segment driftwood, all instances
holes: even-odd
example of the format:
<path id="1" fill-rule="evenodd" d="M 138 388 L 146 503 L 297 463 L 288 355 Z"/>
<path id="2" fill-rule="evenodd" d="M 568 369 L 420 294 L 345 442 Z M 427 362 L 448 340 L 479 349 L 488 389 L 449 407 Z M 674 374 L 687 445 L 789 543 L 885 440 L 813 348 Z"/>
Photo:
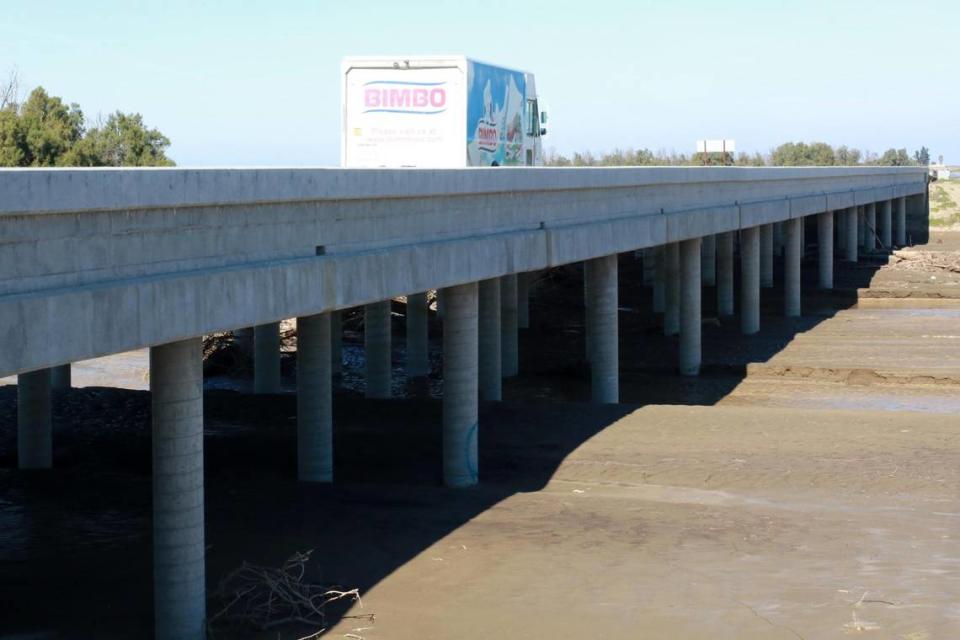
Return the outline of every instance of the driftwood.
<path id="1" fill-rule="evenodd" d="M 362 604 L 358 589 L 343 590 L 327 586 L 305 583 L 306 564 L 312 551 L 297 552 L 276 568 L 245 563 L 224 577 L 210 599 L 215 611 L 207 621 L 211 632 L 219 626 L 246 627 L 261 631 L 296 623 L 309 626 L 315 630 L 307 638 L 317 637 L 326 629 L 325 605 L 338 600 L 347 599 Z M 373 615 L 350 617 L 361 617 L 373 620 Z"/>
<path id="2" fill-rule="evenodd" d="M 954 252 L 932 252 L 911 250 L 909 251 L 893 251 L 892 256 L 893 260 L 892 265 L 899 268 L 926 270 L 941 270 L 960 274 L 960 253 Z"/>

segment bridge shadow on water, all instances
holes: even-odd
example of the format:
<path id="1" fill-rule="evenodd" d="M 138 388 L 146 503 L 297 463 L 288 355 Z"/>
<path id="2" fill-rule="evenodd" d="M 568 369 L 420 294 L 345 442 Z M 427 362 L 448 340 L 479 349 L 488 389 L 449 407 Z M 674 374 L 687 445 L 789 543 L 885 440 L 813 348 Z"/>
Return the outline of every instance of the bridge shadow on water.
<path id="1" fill-rule="evenodd" d="M 207 588 L 244 561 L 277 566 L 295 551 L 313 550 L 308 579 L 367 591 L 462 525 L 514 494 L 542 489 L 569 454 L 622 417 L 648 404 L 714 405 L 728 395 L 746 378 L 746 362 L 766 362 L 796 336 L 857 302 L 856 288 L 867 287 L 881 261 L 843 268 L 837 261 L 837 290 L 828 294 L 816 293 L 815 247 L 811 245 L 803 270 L 804 317 L 782 319 L 782 267 L 777 260 L 775 289 L 764 289 L 760 335 L 741 337 L 737 318 L 715 321 L 714 288 L 704 288 L 703 374 L 695 379 L 675 375 L 677 339 L 664 337 L 650 309 L 650 289 L 642 286 L 640 262 L 621 255 L 621 405 L 589 405 L 589 376 L 583 360 L 582 285 L 577 266 L 555 270 L 538 284 L 531 305 L 532 327 L 521 334 L 521 375 L 505 384 L 505 402 L 481 404 L 479 454 L 481 485 L 470 490 L 448 490 L 441 483 L 441 402 L 434 397 L 369 402 L 350 389 L 337 394 L 335 405 L 335 485 L 313 486 L 296 482 L 296 400 L 293 395 L 257 396 L 211 389 L 205 395 Z M 95 388 L 73 389 L 57 397 L 55 470 L 46 474 L 15 471 L 15 388 L 0 388 L 0 531 L 0 602 L 7 603 L 0 633 L 51 630 L 63 637 L 128 637 L 152 632 L 149 393 Z M 347 611 L 346 605 L 329 608 L 331 626 Z M 279 637 L 298 637 L 299 628 Z"/>

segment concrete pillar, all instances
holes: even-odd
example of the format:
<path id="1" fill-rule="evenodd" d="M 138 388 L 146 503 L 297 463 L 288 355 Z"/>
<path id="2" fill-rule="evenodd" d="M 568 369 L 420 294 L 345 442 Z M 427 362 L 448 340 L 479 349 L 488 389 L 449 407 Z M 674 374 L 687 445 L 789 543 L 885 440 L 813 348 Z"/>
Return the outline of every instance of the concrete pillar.
<path id="1" fill-rule="evenodd" d="M 241 354 L 253 360 L 255 356 L 255 334 L 253 326 L 234 330 L 234 341 Z"/>
<path id="2" fill-rule="evenodd" d="M 484 401 L 498 401 L 502 399 L 501 341 L 501 278 L 486 279 L 478 283 L 479 311 L 479 398 Z"/>
<path id="3" fill-rule="evenodd" d="M 774 251 L 777 257 L 783 257 L 784 237 L 784 223 L 780 222 L 774 224 Z"/>
<path id="4" fill-rule="evenodd" d="M 655 269 L 654 248 L 649 247 L 642 250 L 643 258 L 643 286 L 653 286 L 655 278 Z"/>
<path id="5" fill-rule="evenodd" d="M 476 282 L 445 289 L 445 312 L 443 338 L 443 470 L 445 484 L 450 487 L 464 487 L 474 485 L 478 482 L 478 458 L 477 454 L 478 426 L 478 286 Z"/>
<path id="6" fill-rule="evenodd" d="M 331 354 L 332 375 L 335 377 L 342 375 L 342 314 L 341 310 L 330 311 Z"/>
<path id="7" fill-rule="evenodd" d="M 332 377 L 330 319 L 329 312 L 298 318 L 297 391 L 297 429 L 298 480 L 309 482 L 333 482 L 332 403 Z"/>
<path id="8" fill-rule="evenodd" d="M 666 268 L 664 257 L 664 249 L 662 245 L 649 249 L 652 255 L 652 259 L 654 267 L 653 298 L 653 312 L 661 314 L 665 312 L 665 302 L 666 296 L 665 292 Z"/>
<path id="9" fill-rule="evenodd" d="M 894 235 L 896 244 L 901 247 L 906 245 L 906 197 L 901 197 L 896 199 L 896 205 L 895 226 Z"/>
<path id="10" fill-rule="evenodd" d="M 63 365 L 53 367 L 50 369 L 51 373 L 51 388 L 58 390 L 64 390 L 72 388 L 72 375 L 71 364 L 68 363 Z"/>
<path id="11" fill-rule="evenodd" d="M 51 369 L 41 369 L 19 375 L 17 385 L 17 418 L 18 428 L 17 437 L 18 465 L 20 469 L 49 469 L 52 465 L 52 413 L 51 390 Z"/>
<path id="12" fill-rule="evenodd" d="M 847 220 L 847 209 L 834 211 L 834 224 L 836 235 L 835 254 L 838 256 L 845 256 L 848 244 L 846 239 L 847 231 L 849 226 Z"/>
<path id="13" fill-rule="evenodd" d="M 592 332 L 590 328 L 591 317 L 590 310 L 590 305 L 592 297 L 590 291 L 590 262 L 585 260 L 582 264 L 583 272 L 583 290 L 584 312 L 584 351 L 585 361 L 589 363 L 591 352 L 591 344 Z"/>
<path id="14" fill-rule="evenodd" d="M 517 274 L 517 319 L 518 328 L 529 328 L 530 324 L 529 315 L 529 302 L 530 286 L 534 275 L 531 271 Z"/>
<path id="15" fill-rule="evenodd" d="M 670 243 L 663 246 L 662 258 L 664 266 L 664 280 L 665 300 L 663 326 L 664 336 L 678 335 L 680 328 L 679 313 L 680 291 L 680 274 L 679 243 Z"/>
<path id="16" fill-rule="evenodd" d="M 817 236 L 819 257 L 818 267 L 819 273 L 819 287 L 822 289 L 832 289 L 834 280 L 833 269 L 834 220 L 832 210 L 818 214 L 818 232 Z"/>
<path id="17" fill-rule="evenodd" d="M 510 274 L 501 277 L 501 364 L 503 377 L 512 377 L 517 375 L 519 371 L 518 342 L 518 313 L 517 274 Z"/>
<path id="18" fill-rule="evenodd" d="M 435 292 L 436 314 L 437 318 L 442 320 L 444 312 L 444 301 L 442 289 L 437 289 Z"/>
<path id="19" fill-rule="evenodd" d="M 892 246 L 892 200 L 885 200 L 880 203 L 880 207 L 878 223 L 880 243 L 882 244 L 882 248 L 887 251 L 891 250 Z"/>
<path id="20" fill-rule="evenodd" d="M 718 316 L 732 316 L 734 312 L 734 232 L 725 232 L 717 236 L 717 300 Z"/>
<path id="21" fill-rule="evenodd" d="M 760 226 L 760 286 L 764 288 L 770 288 L 774 287 L 773 262 L 774 232 L 774 224 L 766 224 Z"/>
<path id="22" fill-rule="evenodd" d="M 806 255 L 806 249 L 807 245 L 806 240 L 806 217 L 800 217 L 800 256 L 801 262 L 805 259 Z"/>
<path id="23" fill-rule="evenodd" d="M 846 261 L 853 262 L 857 262 L 858 258 L 858 239 L 857 235 L 858 227 L 858 220 L 857 207 L 851 207 L 846 209 L 845 216 L 846 227 L 844 235 L 846 244 L 844 257 Z"/>
<path id="24" fill-rule="evenodd" d="M 205 639 L 205 619 L 206 615 L 204 519 L 202 341 L 195 338 L 150 348 L 150 379 L 152 410 L 154 593 L 155 637 L 159 639 Z"/>
<path id="25" fill-rule="evenodd" d="M 408 378 L 424 377 L 428 375 L 429 371 L 428 342 L 428 311 L 427 292 L 408 294 L 406 306 L 406 366 Z"/>
<path id="26" fill-rule="evenodd" d="M 785 254 L 784 259 L 784 314 L 788 317 L 797 317 L 801 314 L 801 232 L 802 218 L 795 218 L 786 222 Z"/>
<path id="27" fill-rule="evenodd" d="M 701 249 L 701 276 L 703 286 L 716 286 L 716 235 L 709 235 L 702 238 Z"/>
<path id="28" fill-rule="evenodd" d="M 865 243 L 866 215 L 865 206 L 856 207 L 857 215 L 857 228 L 856 230 L 858 247 L 864 247 Z"/>
<path id="29" fill-rule="evenodd" d="M 376 399 L 386 399 L 391 397 L 392 357 L 391 300 L 387 300 L 365 305 L 365 317 L 364 328 L 365 355 L 366 397 Z"/>
<path id="30" fill-rule="evenodd" d="M 590 340 L 591 352 L 589 356 L 592 380 L 592 401 L 598 403 L 615 403 L 619 402 L 618 355 L 618 267 L 616 254 L 589 260 L 588 276 L 589 280 L 590 301 L 587 308 L 590 318 L 586 329 L 592 333 Z"/>
<path id="31" fill-rule="evenodd" d="M 759 227 L 752 227 L 741 230 L 741 329 L 743 334 L 749 335 L 759 332 L 760 316 L 760 236 Z"/>
<path id="32" fill-rule="evenodd" d="M 871 203 L 865 206 L 865 220 L 864 224 L 865 228 L 864 242 L 863 244 L 865 252 L 872 252 L 876 250 L 877 227 L 876 207 L 875 203 Z"/>
<path id="33" fill-rule="evenodd" d="M 279 321 L 254 327 L 254 394 L 270 394 L 281 393 L 281 371 L 280 328 Z"/>
<path id="34" fill-rule="evenodd" d="M 681 319 L 679 353 L 679 371 L 681 375 L 691 376 L 699 374 L 701 362 L 701 329 L 702 325 L 701 314 L 701 240 L 697 238 L 680 242 L 681 281 L 680 314 Z"/>

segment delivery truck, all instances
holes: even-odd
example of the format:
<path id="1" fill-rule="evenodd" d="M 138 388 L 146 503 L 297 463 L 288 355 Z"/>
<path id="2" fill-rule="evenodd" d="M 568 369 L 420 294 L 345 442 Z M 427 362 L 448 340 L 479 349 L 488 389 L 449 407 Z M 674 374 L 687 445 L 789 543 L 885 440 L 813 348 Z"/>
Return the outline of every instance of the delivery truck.
<path id="1" fill-rule="evenodd" d="M 345 167 L 422 167 L 439 168 L 542 165 L 543 153 L 541 139 L 546 133 L 546 113 L 539 111 L 534 74 L 483 63 L 461 56 L 437 57 L 348 57 L 342 62 L 342 125 L 341 164 Z"/>

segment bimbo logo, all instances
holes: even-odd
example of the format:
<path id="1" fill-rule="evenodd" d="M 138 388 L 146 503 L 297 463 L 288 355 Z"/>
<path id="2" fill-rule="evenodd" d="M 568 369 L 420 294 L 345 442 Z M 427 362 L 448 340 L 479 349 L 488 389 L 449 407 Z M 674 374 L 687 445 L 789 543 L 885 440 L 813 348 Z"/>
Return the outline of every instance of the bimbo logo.
<path id="1" fill-rule="evenodd" d="M 445 82 L 427 83 L 392 81 L 372 81 L 364 84 L 364 113 L 384 112 L 393 113 L 423 114 L 428 115 L 443 113 L 446 109 L 446 95 Z"/>

